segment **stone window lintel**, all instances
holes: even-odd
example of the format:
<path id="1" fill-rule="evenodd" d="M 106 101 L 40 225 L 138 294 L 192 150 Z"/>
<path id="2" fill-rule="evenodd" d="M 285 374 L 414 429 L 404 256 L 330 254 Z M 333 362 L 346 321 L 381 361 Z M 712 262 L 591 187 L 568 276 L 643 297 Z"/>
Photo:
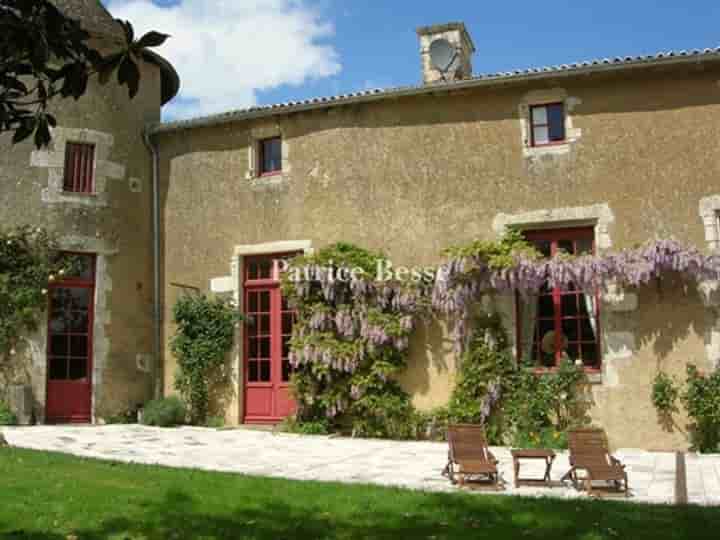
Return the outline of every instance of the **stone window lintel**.
<path id="1" fill-rule="evenodd" d="M 521 139 L 524 157 L 533 157 L 543 155 L 555 155 L 568 153 L 573 143 L 581 138 L 581 129 L 574 126 L 572 113 L 578 105 L 582 103 L 581 99 L 573 96 L 569 96 L 564 88 L 552 88 L 554 89 L 533 90 L 524 95 L 518 107 L 522 140 Z M 565 114 L 565 141 L 557 144 L 538 146 L 532 146 L 530 133 L 531 129 L 530 110 L 532 106 L 563 102 Z"/>
<path id="2" fill-rule="evenodd" d="M 250 181 L 252 187 L 262 188 L 268 186 L 275 186 L 284 183 L 290 179 L 289 175 L 291 168 L 289 157 L 289 148 L 287 140 L 278 124 L 265 124 L 250 128 L 248 135 L 248 167 L 245 179 Z M 278 174 L 263 176 L 259 176 L 259 144 L 261 140 L 280 136 L 281 142 L 281 157 L 282 161 L 281 170 Z"/>
<path id="3" fill-rule="evenodd" d="M 108 179 L 124 179 L 126 172 L 125 165 L 109 161 L 110 151 L 114 143 L 114 137 L 108 133 L 86 129 L 57 127 L 52 129 L 52 138 L 50 147 L 46 149 L 35 150 L 31 153 L 30 160 L 31 167 L 44 168 L 48 170 L 48 184 L 41 194 L 42 201 L 47 204 L 56 204 L 60 203 L 83 206 L 106 207 L 109 203 L 108 199 L 107 184 Z M 66 148 L 67 142 L 73 142 L 93 144 L 95 149 L 94 162 L 94 192 L 90 194 L 80 194 L 64 192 L 63 183 Z"/>
<path id="4" fill-rule="evenodd" d="M 720 193 L 702 198 L 699 203 L 699 212 L 702 222 L 704 230 L 706 243 L 709 250 L 720 252 Z"/>

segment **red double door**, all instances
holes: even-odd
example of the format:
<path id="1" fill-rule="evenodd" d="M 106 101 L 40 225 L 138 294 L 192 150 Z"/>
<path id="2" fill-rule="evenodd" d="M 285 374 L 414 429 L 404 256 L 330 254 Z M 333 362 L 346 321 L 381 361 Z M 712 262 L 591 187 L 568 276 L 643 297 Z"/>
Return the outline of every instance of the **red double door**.
<path id="1" fill-rule="evenodd" d="M 246 259 L 244 277 L 244 310 L 247 318 L 245 322 L 244 367 L 244 423 L 276 423 L 295 411 L 295 404 L 290 393 L 289 383 L 292 370 L 288 359 L 289 351 L 289 344 L 296 315 L 281 295 L 278 260 L 289 255 L 273 255 L 275 256 L 254 257 Z"/>
<path id="2" fill-rule="evenodd" d="M 48 334 L 47 351 L 47 377 L 46 420 L 50 423 L 86 423 L 91 421 L 92 413 L 92 356 L 95 278 L 95 257 L 91 255 L 78 255 L 74 256 L 77 262 L 76 272 L 52 283 L 49 290 Z"/>

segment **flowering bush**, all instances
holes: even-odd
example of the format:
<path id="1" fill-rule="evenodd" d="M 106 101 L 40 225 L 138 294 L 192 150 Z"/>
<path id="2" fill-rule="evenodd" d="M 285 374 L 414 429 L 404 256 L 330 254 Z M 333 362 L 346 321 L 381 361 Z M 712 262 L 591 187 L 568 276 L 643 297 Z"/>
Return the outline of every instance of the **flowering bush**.
<path id="1" fill-rule="evenodd" d="M 573 256 L 563 254 L 550 258 L 540 258 L 537 252 L 515 231 L 511 231 L 499 242 L 476 242 L 464 247 L 453 248 L 445 252 L 451 259 L 441 267 L 439 274 L 445 278 L 436 281 L 433 293 L 433 306 L 439 311 L 454 317 L 454 336 L 457 350 L 461 350 L 468 336 L 468 323 L 472 306 L 487 292 L 512 290 L 524 293 L 536 291 L 545 283 L 552 287 L 566 287 L 571 283 L 580 290 L 589 290 L 613 283 L 629 286 L 640 286 L 662 277 L 665 272 L 675 272 L 696 280 L 720 279 L 720 256 L 703 254 L 694 247 L 684 247 L 675 240 L 659 240 L 635 249 L 629 249 L 614 253 Z"/>
<path id="2" fill-rule="evenodd" d="M 300 422 L 327 420 L 329 428 L 349 423 L 357 435 L 410 436 L 426 422 L 463 421 L 483 423 L 500 434 L 500 424 L 493 424 L 493 411 L 504 409 L 504 421 L 518 439 L 549 436 L 586 421 L 586 404 L 582 395 L 584 375 L 582 369 L 565 362 L 557 372 L 540 376 L 515 365 L 508 353 L 506 343 L 498 341 L 503 332 L 473 334 L 473 309 L 485 294 L 500 291 L 534 292 L 543 285 L 589 289 L 615 284 L 637 286 L 661 279 L 665 272 L 674 272 L 695 280 L 720 279 L 720 257 L 684 247 L 674 240 L 659 240 L 635 249 L 599 255 L 572 256 L 564 253 L 546 260 L 516 231 L 509 231 L 499 242 L 478 241 L 445 250 L 449 260 L 438 269 L 435 280 L 405 281 L 394 279 L 376 282 L 370 278 L 386 257 L 344 243 L 334 244 L 313 255 L 293 258 L 283 280 L 283 293 L 298 310 L 299 320 L 292 333 L 290 360 L 295 369 L 293 381 Z M 448 409 L 441 414 L 419 415 L 413 410 L 408 396 L 393 379 L 405 366 L 409 337 L 419 318 L 439 314 L 452 321 L 455 350 L 462 355 L 457 385 Z M 340 269 L 360 268 L 363 278 L 345 280 L 336 278 Z M 313 279 L 287 279 L 294 270 L 296 275 L 313 275 Z"/>
<path id="3" fill-rule="evenodd" d="M 16 355 L 18 341 L 23 333 L 36 330 L 39 316 L 47 307 L 48 283 L 58 278 L 72 267 L 71 257 L 60 257 L 54 240 L 44 229 L 32 229 L 28 227 L 20 227 L 0 232 L 0 358 Z"/>
<path id="4" fill-rule="evenodd" d="M 393 378 L 405 367 L 408 339 L 418 316 L 427 311 L 430 285 L 422 282 L 374 281 L 370 276 L 347 281 L 334 278 L 340 268 L 359 268 L 372 277 L 384 256 L 342 243 L 327 246 L 316 254 L 297 257 L 291 261 L 283 279 L 283 293 L 298 312 L 298 321 L 294 326 L 289 359 L 295 370 L 292 379 L 300 423 L 326 421 L 331 428 L 349 424 L 356 435 L 402 437 L 413 436 L 411 425 L 414 412 L 408 396 Z M 311 280 L 289 280 L 295 270 L 314 276 Z"/>

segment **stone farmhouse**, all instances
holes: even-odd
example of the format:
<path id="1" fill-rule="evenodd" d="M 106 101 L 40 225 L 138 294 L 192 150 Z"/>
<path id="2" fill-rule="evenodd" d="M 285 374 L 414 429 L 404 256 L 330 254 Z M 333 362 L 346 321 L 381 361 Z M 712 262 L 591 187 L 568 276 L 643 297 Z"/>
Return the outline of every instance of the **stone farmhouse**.
<path id="1" fill-rule="evenodd" d="M 387 253 L 396 265 L 437 265 L 443 248 L 477 238 L 496 239 L 508 227 L 517 227 L 545 251 L 601 252 L 671 237 L 709 252 L 720 249 L 720 48 L 608 59 L 488 75 L 473 75 L 474 42 L 462 22 L 418 28 L 421 84 L 250 108 L 191 120 L 160 123 L 160 107 L 178 92 L 179 78 L 169 64 L 144 66 L 140 95 L 130 102 L 121 88 L 93 87 L 85 99 L 55 103 L 59 123 L 49 150 L 37 150 L 28 142 L 13 147 L 4 135 L 0 160 L 0 219 L 3 225 L 28 223 L 49 228 L 61 237 L 64 249 L 87 255 L 88 272 L 52 287 L 47 326 L 29 342 L 6 383 L 31 385 L 37 422 L 97 422 L 159 394 L 172 394 L 175 362 L 167 344 L 173 332 L 172 306 L 187 287 L 232 295 L 242 310 L 280 321 L 285 310 L 270 262 L 279 255 L 306 252 L 340 240 Z M 613 445 L 654 449 L 686 448 L 684 434 L 662 428 L 649 397 L 653 378 L 659 368 L 681 377 L 689 361 L 708 371 L 720 365 L 720 302 L 717 283 L 688 284 L 678 279 L 660 288 L 616 289 L 596 295 L 577 292 L 553 312 L 553 305 L 517 306 L 514 294 L 495 298 L 515 351 L 551 369 L 559 357 L 539 347 L 546 332 L 564 332 L 569 357 L 583 361 L 592 383 L 592 420 L 605 427 Z M 287 340 L 290 329 L 278 323 L 264 334 L 240 327 L 231 361 L 235 380 L 221 405 L 229 424 L 278 422 L 294 408 L 288 391 Z M 443 324 L 419 331 L 412 340 L 409 366 L 400 381 L 421 410 L 446 404 L 453 387 L 456 357 Z M 57 0 L 69 13 L 77 13 L 98 38 L 112 40 L 117 30 L 109 14 L 95 0 Z M 430 59 L 431 43 L 441 38 L 451 44 L 457 56 L 453 70 L 443 75 Z"/>

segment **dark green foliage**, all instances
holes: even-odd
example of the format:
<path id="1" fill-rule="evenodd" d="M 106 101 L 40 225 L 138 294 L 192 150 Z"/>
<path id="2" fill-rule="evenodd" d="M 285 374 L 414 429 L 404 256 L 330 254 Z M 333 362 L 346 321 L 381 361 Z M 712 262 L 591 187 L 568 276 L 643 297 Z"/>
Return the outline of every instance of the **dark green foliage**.
<path id="1" fill-rule="evenodd" d="M 562 433 L 570 428 L 583 426 L 589 423 L 588 411 L 589 403 L 586 393 L 587 389 L 587 380 L 582 367 L 575 366 L 571 361 L 567 360 L 561 363 L 557 371 L 540 374 L 525 368 L 519 368 L 512 380 L 512 390 L 504 403 L 504 412 L 513 434 L 514 445 L 520 446 L 526 441 L 540 438 L 557 440 L 556 433 Z"/>
<path id="2" fill-rule="evenodd" d="M 690 427 L 690 436 L 692 445 L 695 450 L 705 453 L 712 453 L 720 451 L 720 370 L 715 370 L 707 375 L 700 372 L 694 364 L 688 364 L 686 369 L 687 374 L 684 389 L 681 384 L 662 372 L 657 373 L 653 386 L 651 397 L 654 405 L 658 412 L 668 423 L 672 422 L 672 414 L 678 412 L 677 400 L 679 396 L 693 422 Z"/>
<path id="3" fill-rule="evenodd" d="M 32 229 L 28 227 L 20 227 L 9 230 L 0 230 L 0 359 L 16 354 L 16 348 L 21 335 L 25 332 L 37 330 L 39 316 L 47 307 L 48 283 L 60 277 L 72 268 L 72 259 L 59 259 L 55 240 L 44 229 Z"/>
<path id="4" fill-rule="evenodd" d="M 508 376 L 513 373 L 514 365 L 509 352 L 506 338 L 498 316 L 484 316 L 474 320 L 474 331 L 469 343 L 460 359 L 456 381 L 448 408 L 449 417 L 453 422 L 466 423 L 484 423 L 486 419 L 482 410 L 491 384 L 500 385 L 498 400 L 507 390 Z M 492 412 L 492 406 L 488 406 L 488 412 Z"/>
<path id="5" fill-rule="evenodd" d="M 185 424 L 187 416 L 187 409 L 184 402 L 176 396 L 169 397 L 150 401 L 144 406 L 142 417 L 142 423 L 146 425 L 165 427 L 170 427 Z"/>
<path id="6" fill-rule="evenodd" d="M 679 389 L 676 383 L 670 376 L 663 372 L 658 372 L 653 382 L 652 393 L 651 397 L 653 404 L 658 411 L 665 414 L 670 414 L 677 411 L 676 401 L 679 396 Z"/>
<path id="7" fill-rule="evenodd" d="M 212 416 L 207 418 L 206 423 L 206 427 L 215 428 L 221 428 L 225 426 L 225 419 L 221 416 Z"/>
<path id="8" fill-rule="evenodd" d="M 359 436 L 372 437 L 386 437 L 398 439 L 412 439 L 417 437 L 414 420 L 415 412 L 408 394 L 394 381 L 381 381 L 375 380 L 361 397 L 353 403 L 350 412 L 353 418 L 352 425 L 354 434 Z"/>
<path id="9" fill-rule="evenodd" d="M 475 257 L 487 262 L 488 266 L 492 269 L 499 269 L 511 267 L 515 264 L 518 256 L 522 255 L 531 259 L 539 258 L 539 254 L 535 248 L 527 242 L 520 231 L 509 228 L 499 241 L 476 240 L 468 244 L 446 248 L 443 253 L 450 258 L 457 258 Z"/>
<path id="10" fill-rule="evenodd" d="M 687 368 L 687 379 L 686 388 L 681 397 L 690 417 L 694 420 L 691 433 L 693 445 L 696 449 L 702 452 L 720 452 L 720 370 L 716 370 L 707 375 L 700 373 L 696 366 L 689 364 Z"/>
<path id="11" fill-rule="evenodd" d="M 17 416 L 10 409 L 6 404 L 0 401 L 0 425 L 17 425 Z"/>
<path id="12" fill-rule="evenodd" d="M 567 449 L 568 445 L 567 432 L 557 430 L 553 427 L 544 427 L 536 431 L 519 430 L 514 433 L 512 440 L 512 446 L 525 449 L 539 448 L 546 449 Z"/>
<path id="13" fill-rule="evenodd" d="M 455 387 L 445 416 L 437 410 L 429 421 L 435 422 L 443 429 L 442 422 L 483 424 L 490 444 L 511 444 L 516 447 L 529 448 L 537 447 L 554 448 L 564 448 L 567 444 L 565 431 L 570 427 L 585 425 L 588 421 L 584 390 L 585 376 L 581 367 L 576 367 L 570 361 L 563 362 L 556 372 L 540 374 L 516 364 L 511 356 L 505 333 L 497 315 L 475 318 L 472 337 L 461 358 Z"/>
<path id="14" fill-rule="evenodd" d="M 169 36 L 151 31 L 136 41 L 131 23 L 124 21 L 116 21 L 122 26 L 126 40 L 116 51 L 104 56 L 89 43 L 90 36 L 76 20 L 66 17 L 50 0 L 0 0 L 0 132 L 13 131 L 13 143 L 17 143 L 33 135 L 36 147 L 46 146 L 51 139 L 50 128 L 56 125 L 56 118 L 47 111 L 48 103 L 56 97 L 78 99 L 85 94 L 90 77 L 98 73 L 101 84 L 106 84 L 116 71 L 118 84 L 127 87 L 129 97 L 133 98 L 138 92 L 140 80 L 139 60 L 157 63 L 146 49 L 161 45 Z"/>
<path id="15" fill-rule="evenodd" d="M 329 422 L 326 420 L 319 420 L 300 422 L 293 416 L 289 416 L 284 419 L 280 427 L 282 431 L 293 433 L 309 435 L 324 435 L 330 432 Z"/>
<path id="16" fill-rule="evenodd" d="M 138 418 L 138 411 L 135 409 L 126 409 L 128 410 L 121 411 L 106 418 L 106 424 L 133 424 L 137 422 Z"/>
<path id="17" fill-rule="evenodd" d="M 233 345 L 236 323 L 241 320 L 238 310 L 223 299 L 198 294 L 182 296 L 173 308 L 174 323 L 178 326 L 171 342 L 171 348 L 178 361 L 178 369 L 175 379 L 175 387 L 181 394 L 189 405 L 191 422 L 201 425 L 205 423 L 208 412 L 210 391 L 213 384 L 224 383 L 227 377 L 224 369 L 226 358 Z"/>

